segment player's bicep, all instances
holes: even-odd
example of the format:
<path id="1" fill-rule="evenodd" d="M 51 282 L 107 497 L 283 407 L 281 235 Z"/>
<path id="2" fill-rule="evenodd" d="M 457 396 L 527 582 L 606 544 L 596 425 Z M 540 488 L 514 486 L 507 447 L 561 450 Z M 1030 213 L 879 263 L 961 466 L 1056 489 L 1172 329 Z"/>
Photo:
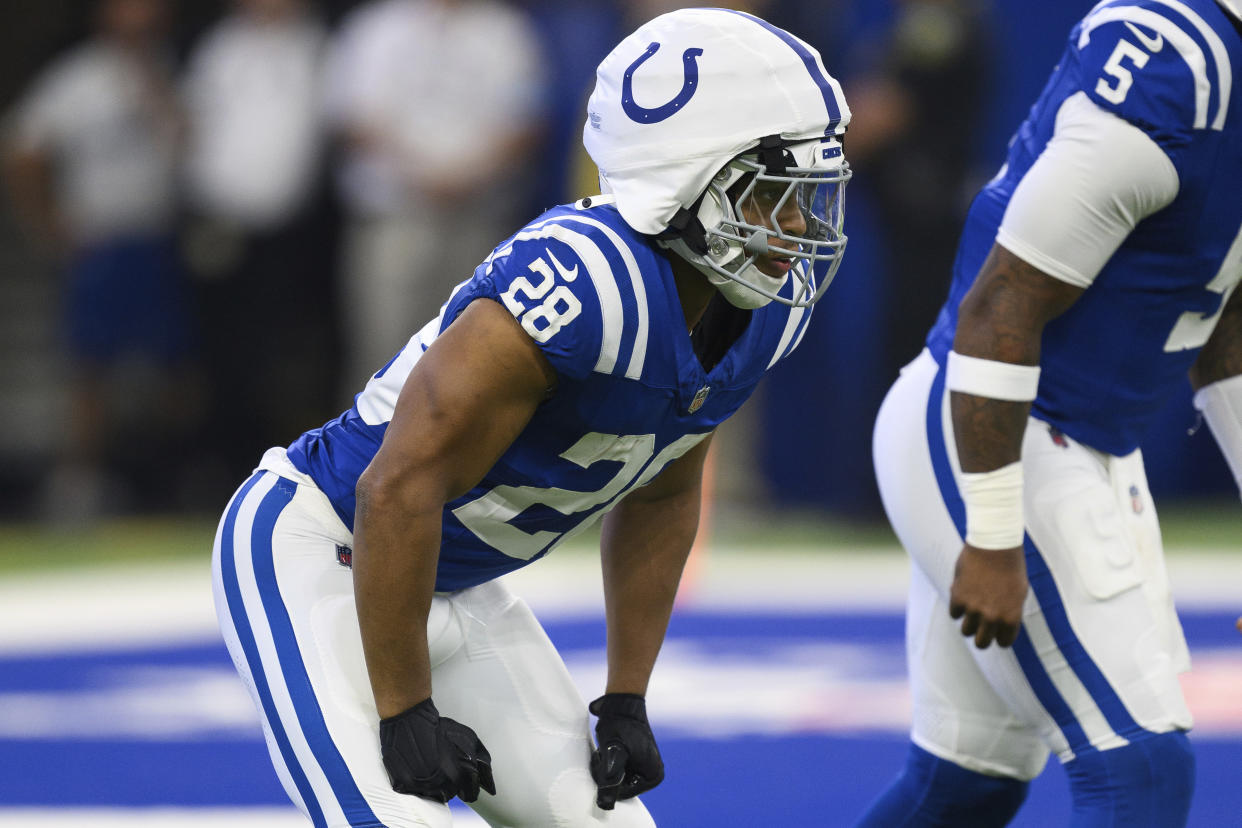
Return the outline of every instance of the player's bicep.
<path id="1" fill-rule="evenodd" d="M 520 434 L 557 379 L 547 359 L 503 307 L 489 300 L 472 302 L 429 348 L 410 373 L 402 389 L 382 445 L 367 472 L 369 479 L 397 487 L 428 488 L 443 503 L 471 489 Z"/>
<path id="2" fill-rule="evenodd" d="M 962 355 L 1018 364 L 1034 365 L 1038 363 L 1040 338 L 1044 325 L 1070 308 L 1081 295 L 1084 289 L 1051 276 L 997 243 L 993 246 L 974 283 L 961 303 L 953 350 Z"/>

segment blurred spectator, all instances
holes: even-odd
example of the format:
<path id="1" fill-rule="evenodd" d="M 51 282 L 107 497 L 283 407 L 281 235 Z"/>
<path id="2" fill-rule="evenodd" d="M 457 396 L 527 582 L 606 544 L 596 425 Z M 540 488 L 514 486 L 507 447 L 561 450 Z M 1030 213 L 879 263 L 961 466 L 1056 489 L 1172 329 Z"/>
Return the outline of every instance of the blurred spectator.
<path id="1" fill-rule="evenodd" d="M 886 236 L 883 295 L 889 312 L 882 327 L 885 333 L 883 370 L 886 382 L 921 351 L 923 337 L 935 317 L 947 287 L 968 198 L 977 183 L 972 177 L 977 137 L 986 110 L 987 80 L 991 75 L 989 32 L 981 3 L 970 0 L 898 0 L 890 31 L 870 60 L 875 68 L 870 74 L 845 82 L 846 91 L 857 114 L 847 137 L 850 161 L 857 171 L 856 181 L 872 195 Z"/>
<path id="2" fill-rule="evenodd" d="M 232 479 L 249 471 L 256 453 L 327 418 L 335 408 L 335 367 L 338 340 L 332 307 L 336 226 L 326 184 L 321 82 L 326 30 L 304 0 L 235 0 L 232 11 L 204 33 L 191 49 L 184 87 L 189 130 L 185 170 L 188 216 L 183 247 L 195 280 L 203 331 L 204 361 L 208 382 L 208 412 L 198 472 L 202 496 L 217 500 L 228 492 L 212 491 L 213 481 L 230 488 Z"/>
<path id="3" fill-rule="evenodd" d="M 109 471 L 121 459 L 130 464 L 140 455 L 153 459 L 181 436 L 195 399 L 186 387 L 193 377 L 187 369 L 192 343 L 190 317 L 171 233 L 174 214 L 175 158 L 180 125 L 165 40 L 167 8 L 163 0 L 101 0 L 96 4 L 93 35 L 45 68 L 9 115 L 5 137 L 5 170 L 17 213 L 46 253 L 65 268 L 64 321 L 70 362 L 69 407 L 62 451 L 49 476 L 43 499 L 50 518 L 65 522 L 82 521 L 124 503 L 123 487 Z M 126 410 L 139 422 L 127 440 L 119 433 Z M 124 453 L 111 458 L 109 451 L 124 444 Z"/>
<path id="4" fill-rule="evenodd" d="M 328 108 L 343 143 L 341 182 L 348 219 L 341 286 L 345 337 L 345 385 L 352 388 L 387 362 L 425 318 L 445 301 L 452 286 L 468 278 L 480 261 L 518 218 L 528 213 L 529 173 L 543 125 L 545 61 L 528 18 L 514 7 L 496 0 L 371 0 L 346 16 L 334 47 L 329 70 Z"/>

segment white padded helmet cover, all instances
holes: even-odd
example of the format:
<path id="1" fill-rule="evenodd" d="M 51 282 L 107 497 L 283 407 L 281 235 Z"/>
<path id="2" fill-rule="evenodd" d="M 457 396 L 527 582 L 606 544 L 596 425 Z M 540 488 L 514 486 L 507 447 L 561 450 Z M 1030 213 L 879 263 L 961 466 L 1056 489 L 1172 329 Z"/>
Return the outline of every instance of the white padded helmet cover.
<path id="1" fill-rule="evenodd" d="M 763 137 L 775 134 L 793 142 L 843 134 L 851 116 L 838 82 L 828 74 L 817 51 L 796 37 L 753 16 L 723 9 L 687 9 L 658 16 L 624 39 L 598 66 L 596 86 L 589 100 L 583 143 L 599 169 L 602 189 L 615 195 L 617 207 L 625 221 L 641 233 L 656 234 L 664 230 L 680 208 L 692 205 L 720 169 Z"/>

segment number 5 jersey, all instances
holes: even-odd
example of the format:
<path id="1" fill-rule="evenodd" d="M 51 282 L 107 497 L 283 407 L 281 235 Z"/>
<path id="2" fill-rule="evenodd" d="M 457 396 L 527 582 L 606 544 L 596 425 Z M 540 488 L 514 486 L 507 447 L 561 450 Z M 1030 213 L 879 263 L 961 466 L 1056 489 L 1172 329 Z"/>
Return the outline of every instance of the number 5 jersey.
<path id="1" fill-rule="evenodd" d="M 1047 274 L 1087 289 L 1074 305 L 1043 330 L 1040 389 L 1031 414 L 1090 446 L 1120 457 L 1133 451 L 1208 339 L 1242 272 L 1242 113 L 1233 68 L 1242 65 L 1242 37 L 1235 22 L 1211 0 L 1110 0 L 1098 4 L 1071 32 L 1066 50 L 1038 100 L 1010 143 L 1006 164 L 973 202 L 959 248 L 950 295 L 928 339 L 929 350 L 942 366 L 953 342 L 958 307 L 995 241 Z M 1139 131 L 1141 157 L 1124 155 L 1134 144 L 1134 127 Z"/>

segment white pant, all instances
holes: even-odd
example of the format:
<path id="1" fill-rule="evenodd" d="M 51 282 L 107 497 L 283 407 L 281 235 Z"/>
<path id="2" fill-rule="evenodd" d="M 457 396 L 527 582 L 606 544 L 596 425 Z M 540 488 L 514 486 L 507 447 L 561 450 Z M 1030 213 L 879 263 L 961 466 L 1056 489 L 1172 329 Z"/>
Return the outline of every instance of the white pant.
<path id="1" fill-rule="evenodd" d="M 1050 749 L 1064 762 L 1085 750 L 1120 747 L 1146 730 L 1159 733 L 1192 726 L 1176 675 L 1190 666 L 1185 643 L 1171 600 L 1156 515 L 1139 452 L 1118 459 L 1079 444 L 1032 417 L 1022 446 L 1027 568 L 1031 586 L 1024 605 L 1022 633 L 1013 647 L 978 650 L 948 615 L 947 600 L 964 533 L 964 510 L 957 486 L 959 470 L 943 373 L 926 350 L 906 368 L 885 399 L 876 422 L 873 451 L 878 481 L 888 518 L 913 561 L 906 631 L 907 655 L 913 698 L 912 740 L 927 751 L 972 770 L 1030 780 L 1042 770 Z"/>
<path id="2" fill-rule="evenodd" d="M 448 806 L 392 790 L 381 760 L 378 738 L 378 716 L 368 681 L 353 598 L 351 570 L 338 563 L 337 548 L 353 541 L 323 494 L 312 485 L 260 469 L 235 495 L 218 529 L 213 556 L 213 578 L 217 614 L 232 660 L 256 703 L 273 763 L 290 798 L 317 826 L 450 826 Z M 473 727 L 492 756 L 497 796 L 482 792 L 473 807 L 490 825 L 546 828 L 589 826 L 654 826 L 651 816 L 637 799 L 620 802 L 612 812 L 598 810 L 588 764 L 592 747 L 587 710 L 560 657 L 527 606 L 497 581 L 433 599 L 428 625 L 434 698 L 440 713 Z"/>

